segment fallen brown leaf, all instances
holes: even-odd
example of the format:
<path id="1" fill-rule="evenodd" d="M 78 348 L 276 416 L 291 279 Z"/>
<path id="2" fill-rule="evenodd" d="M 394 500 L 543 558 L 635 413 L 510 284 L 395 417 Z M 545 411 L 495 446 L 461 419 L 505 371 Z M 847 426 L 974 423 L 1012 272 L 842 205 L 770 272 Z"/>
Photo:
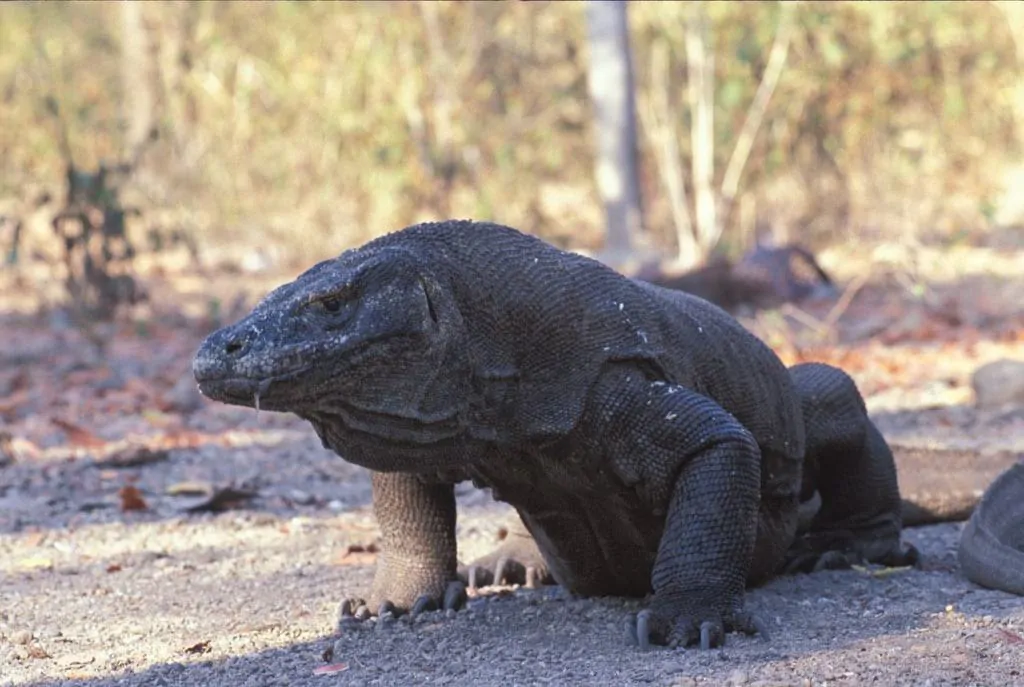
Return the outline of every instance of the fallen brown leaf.
<path id="1" fill-rule="evenodd" d="M 346 547 L 345 552 L 335 558 L 338 565 L 368 565 L 375 561 L 378 550 L 377 544 L 371 542 L 370 544 L 352 544 Z"/>
<path id="2" fill-rule="evenodd" d="M 185 649 L 183 653 L 192 654 L 203 654 L 208 653 L 211 649 L 209 640 L 206 640 L 195 644 Z"/>
<path id="3" fill-rule="evenodd" d="M 138 445 L 129 445 L 106 456 L 95 462 L 96 467 L 113 468 L 123 468 L 143 466 L 162 461 L 168 458 L 168 450 L 154 449 Z"/>
<path id="4" fill-rule="evenodd" d="M 126 485 L 119 490 L 118 494 L 120 498 L 121 506 L 121 510 L 125 512 L 147 510 L 148 506 L 141 493 L 138 488 L 132 485 Z"/>
<path id="5" fill-rule="evenodd" d="M 1017 634 L 1008 630 L 1002 628 L 998 628 L 998 630 L 1005 640 L 1011 643 L 1016 644 L 1024 644 L 1024 638 Z"/>
<path id="6" fill-rule="evenodd" d="M 50 419 L 51 423 L 63 430 L 68 437 L 70 443 L 75 446 L 87 448 L 95 448 L 104 446 L 107 442 L 86 429 L 63 419 L 54 417 Z"/>
<path id="7" fill-rule="evenodd" d="M 209 492 L 191 500 L 178 506 L 184 512 L 220 512 L 239 507 L 258 494 L 255 490 L 227 486 L 215 488 L 211 486 Z"/>

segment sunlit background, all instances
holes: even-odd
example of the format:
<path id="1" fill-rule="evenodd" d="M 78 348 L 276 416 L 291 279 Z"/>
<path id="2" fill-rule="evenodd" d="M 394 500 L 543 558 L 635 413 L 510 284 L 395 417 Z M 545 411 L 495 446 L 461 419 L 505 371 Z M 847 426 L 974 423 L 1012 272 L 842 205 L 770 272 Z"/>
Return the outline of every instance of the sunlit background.
<path id="1" fill-rule="evenodd" d="M 595 139 L 588 90 L 588 31 L 583 2 L 122 3 L 5 3 L 0 11 L 0 198 L 5 215 L 44 216 L 63 200 L 66 157 L 59 129 L 64 128 L 74 165 L 85 171 L 138 158 L 120 193 L 139 245 L 188 239 L 200 260 L 239 255 L 239 246 L 257 247 L 268 262 L 317 259 L 419 220 L 454 216 L 498 220 L 572 248 L 599 251 L 607 229 L 595 178 Z M 719 196 L 755 95 L 787 21 L 787 54 L 734 186 L 730 212 L 722 214 L 720 252 L 742 251 L 761 232 L 815 246 L 896 236 L 943 242 L 983 241 L 991 230 L 1020 222 L 1024 187 L 1018 170 L 1024 129 L 1024 19 L 1016 2 L 803 2 L 783 9 L 777 2 L 649 3 L 629 5 L 644 232 L 635 244 L 675 254 L 681 224 L 693 220 L 693 104 L 688 93 L 687 27 L 706 13 L 704 54 L 713 75 L 712 191 Z M 23 230 L 21 254 L 50 251 L 48 220 Z"/>

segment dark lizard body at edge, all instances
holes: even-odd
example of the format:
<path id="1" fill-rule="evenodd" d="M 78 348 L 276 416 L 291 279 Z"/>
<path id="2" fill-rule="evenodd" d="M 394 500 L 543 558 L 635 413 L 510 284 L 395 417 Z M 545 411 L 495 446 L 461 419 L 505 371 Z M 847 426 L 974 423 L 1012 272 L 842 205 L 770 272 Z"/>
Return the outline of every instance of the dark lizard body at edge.
<path id="1" fill-rule="evenodd" d="M 419 598 L 440 599 L 456 578 L 453 483 L 469 478 L 516 507 L 556 581 L 578 595 L 654 595 L 638 623 L 641 642 L 718 644 L 728 628 L 752 632 L 757 622 L 742 609 L 743 588 L 779 571 L 847 564 L 855 560 L 907 562 L 915 555 L 900 545 L 900 503 L 891 453 L 868 418 L 857 390 L 845 373 L 820 364 L 786 369 L 771 351 L 727 314 L 700 299 L 627 279 L 595 261 L 562 251 L 512 229 L 485 223 L 449 222 L 412 226 L 320 264 L 269 295 L 244 321 L 211 334 L 198 353 L 193 367 L 203 393 L 222 401 L 296 413 L 311 422 L 325 444 L 350 461 L 373 470 L 375 510 L 385 539 L 369 606 L 408 610 Z M 823 503 L 808 533 L 797 533 L 797 507 L 817 491 Z"/>

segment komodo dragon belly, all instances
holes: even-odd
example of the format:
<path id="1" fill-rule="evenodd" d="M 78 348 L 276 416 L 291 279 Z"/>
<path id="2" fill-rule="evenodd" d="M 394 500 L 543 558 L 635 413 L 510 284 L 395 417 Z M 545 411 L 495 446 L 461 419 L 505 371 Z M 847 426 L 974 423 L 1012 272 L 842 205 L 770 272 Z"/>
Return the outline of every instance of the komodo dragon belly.
<path id="1" fill-rule="evenodd" d="M 584 470 L 568 461 L 542 467 L 533 458 L 522 461 L 501 461 L 506 469 L 496 470 L 492 467 L 474 467 L 469 475 L 478 486 L 491 488 L 494 497 L 515 507 L 537 543 L 556 581 L 572 593 L 588 596 L 643 596 L 650 592 L 651 574 L 665 522 L 664 509 L 651 508 L 642 491 L 623 485 L 607 470 Z"/>

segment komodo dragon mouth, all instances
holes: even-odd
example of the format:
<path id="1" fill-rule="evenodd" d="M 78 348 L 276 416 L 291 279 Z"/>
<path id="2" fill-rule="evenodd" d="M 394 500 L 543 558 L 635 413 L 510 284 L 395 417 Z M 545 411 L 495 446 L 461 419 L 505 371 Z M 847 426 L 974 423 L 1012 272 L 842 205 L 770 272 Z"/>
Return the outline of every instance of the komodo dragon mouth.
<path id="1" fill-rule="evenodd" d="M 211 372 L 207 373 L 201 366 L 197 364 L 195 375 L 201 393 L 210 399 L 234 405 L 252 407 L 258 410 L 290 410 L 292 405 L 288 393 L 275 393 L 275 385 L 296 380 L 309 372 L 311 366 L 305 366 L 280 375 L 269 377 L 257 378 L 235 375 L 228 376 Z"/>

